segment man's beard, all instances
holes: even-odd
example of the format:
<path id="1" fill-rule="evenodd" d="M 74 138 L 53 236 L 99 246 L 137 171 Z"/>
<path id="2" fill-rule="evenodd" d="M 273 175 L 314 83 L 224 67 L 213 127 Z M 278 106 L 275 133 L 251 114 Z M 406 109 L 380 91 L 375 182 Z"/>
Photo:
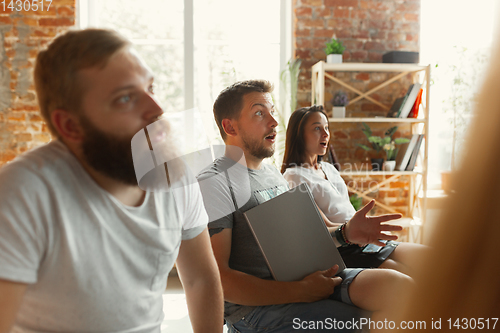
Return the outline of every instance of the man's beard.
<path id="1" fill-rule="evenodd" d="M 85 138 L 82 145 L 83 154 L 87 163 L 96 170 L 113 179 L 121 181 L 126 184 L 138 186 L 132 157 L 131 144 L 132 136 L 123 138 L 110 134 L 104 132 L 97 128 L 85 117 L 81 117 L 80 121 L 85 133 Z"/>
<path id="2" fill-rule="evenodd" d="M 245 151 L 247 151 L 253 156 L 259 159 L 264 159 L 270 157 L 274 154 L 275 148 L 274 144 L 270 148 L 266 148 L 263 143 L 263 141 L 256 140 L 250 139 L 247 138 L 246 134 L 242 136 L 242 140 L 244 147 Z"/>

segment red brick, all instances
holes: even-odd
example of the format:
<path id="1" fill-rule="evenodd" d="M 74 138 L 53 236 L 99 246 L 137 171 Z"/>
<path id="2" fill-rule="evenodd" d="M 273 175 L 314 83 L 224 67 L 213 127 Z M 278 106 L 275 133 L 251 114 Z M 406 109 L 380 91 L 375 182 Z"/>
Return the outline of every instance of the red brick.
<path id="1" fill-rule="evenodd" d="M 320 8 L 316 8 L 314 9 L 315 17 L 318 18 L 327 18 L 331 16 L 331 9 L 326 7 L 322 7 Z"/>
<path id="2" fill-rule="evenodd" d="M 358 29 L 352 32 L 352 38 L 357 39 L 367 39 L 371 36 L 369 36 L 369 32 L 368 30 Z"/>
<path id="3" fill-rule="evenodd" d="M 387 40 L 392 41 L 401 41 L 406 39 L 406 38 L 405 34 L 399 33 L 395 33 L 389 32 L 387 38 Z"/>
<path id="4" fill-rule="evenodd" d="M 23 132 L 27 131 L 27 127 L 25 124 L 21 123 L 8 123 L 6 127 L 7 131 L 14 132 Z"/>
<path id="5" fill-rule="evenodd" d="M 387 13 L 383 11 L 373 10 L 371 11 L 370 12 L 370 19 L 375 20 L 384 20 L 388 19 L 388 17 Z"/>
<path id="6" fill-rule="evenodd" d="M 312 6 L 314 7 L 321 6 L 322 4 L 322 0 L 301 0 L 302 5 Z"/>
<path id="7" fill-rule="evenodd" d="M 352 37 L 352 33 L 350 29 L 339 29 L 341 30 L 337 30 L 336 34 L 337 38 L 350 38 Z"/>
<path id="8" fill-rule="evenodd" d="M 55 16 L 57 15 L 57 11 L 56 6 L 52 5 L 49 7 L 47 7 L 47 1 L 46 3 L 45 1 L 43 10 L 42 11 L 40 3 L 38 7 L 39 7 L 37 11 L 32 10 L 26 11 L 23 10 L 21 13 L 24 16 Z M 46 9 L 49 8 L 48 10 Z"/>
<path id="9" fill-rule="evenodd" d="M 358 7 L 359 5 L 359 1 L 357 0 L 324 0 L 324 2 L 325 6 L 336 7 L 338 6 L 343 7 Z"/>
<path id="10" fill-rule="evenodd" d="M 57 33 L 56 32 L 55 30 L 51 29 L 37 29 L 33 31 L 33 36 L 38 37 L 55 37 Z"/>
<path id="11" fill-rule="evenodd" d="M 42 26 L 72 26 L 76 23 L 74 18 L 41 18 L 39 21 L 39 25 Z"/>
<path id="12" fill-rule="evenodd" d="M 6 164 L 8 162 L 12 161 L 18 155 L 10 151 L 8 151 L 0 154 L 0 165 Z"/>
<path id="13" fill-rule="evenodd" d="M 65 7 L 58 7 L 57 10 L 57 14 L 60 16 L 65 16 L 74 17 L 75 15 L 75 11 L 74 7 L 69 7 L 63 6 Z"/>
<path id="14" fill-rule="evenodd" d="M 327 20 L 327 25 L 328 27 L 341 28 L 352 28 L 353 26 L 353 22 L 351 19 L 347 19 L 337 18 L 335 19 L 331 19 Z"/>
<path id="15" fill-rule="evenodd" d="M 368 55 L 368 52 L 366 51 L 354 51 L 356 52 L 351 52 L 351 56 L 352 60 L 356 60 L 361 62 L 361 61 L 366 59 Z"/>
<path id="16" fill-rule="evenodd" d="M 12 58 L 14 57 L 16 52 L 15 51 L 14 49 L 8 49 L 10 50 L 6 50 L 5 53 L 8 58 Z"/>
<path id="17" fill-rule="evenodd" d="M 311 39 L 307 38 L 300 38 L 300 37 L 295 39 L 295 48 L 298 49 L 306 48 L 310 48 L 312 47 L 312 43 Z"/>
<path id="18" fill-rule="evenodd" d="M 307 37 L 311 36 L 311 29 L 306 28 L 304 29 L 299 29 L 295 30 L 295 36 L 298 37 Z"/>
<path id="19" fill-rule="evenodd" d="M 315 59 L 322 60 L 326 59 L 326 55 L 324 50 L 320 49 L 321 50 L 317 50 L 312 54 L 312 58 Z"/>
<path id="20" fill-rule="evenodd" d="M 350 16 L 350 10 L 345 8 L 339 9 L 341 8 L 338 8 L 333 10 L 333 17 L 338 18 L 349 18 Z"/>
<path id="21" fill-rule="evenodd" d="M 360 2 L 359 7 L 363 9 L 375 10 L 379 10 L 384 11 L 391 9 L 393 1 L 389 1 L 371 0 L 360 0 Z"/>
<path id="22" fill-rule="evenodd" d="M 364 48 L 366 50 L 375 50 L 384 51 L 385 49 L 385 45 L 379 42 L 378 42 L 369 41 L 365 43 Z"/>
<path id="23" fill-rule="evenodd" d="M 406 41 L 418 41 L 418 34 L 406 34 Z"/>
<path id="24" fill-rule="evenodd" d="M 14 19 L 14 25 L 23 25 L 34 26 L 38 26 L 38 20 L 33 18 L 32 18 L 22 17 L 24 18 L 20 18 Z"/>
<path id="25" fill-rule="evenodd" d="M 329 38 L 313 38 L 312 41 L 312 48 L 315 49 L 323 49 L 326 47 L 326 43 L 331 39 Z"/>
<path id="26" fill-rule="evenodd" d="M 31 133 L 17 133 L 19 134 L 14 134 L 14 137 L 16 141 L 21 142 L 28 142 L 32 141 L 33 137 Z"/>
<path id="27" fill-rule="evenodd" d="M 10 17 L 6 16 L 0 16 L 0 23 L 3 24 L 12 24 L 12 21 Z"/>
<path id="28" fill-rule="evenodd" d="M 331 28 L 327 29 L 315 29 L 314 33 L 314 37 L 323 37 L 332 38 L 334 34 L 334 30 Z"/>
<path id="29" fill-rule="evenodd" d="M 367 20 L 363 22 L 363 24 L 367 30 L 370 29 L 378 29 L 393 30 L 394 28 L 394 22 L 390 20 L 379 21 L 375 20 Z"/>
<path id="30" fill-rule="evenodd" d="M 36 115 L 32 115 L 30 118 L 30 121 L 33 122 L 40 122 L 44 121 L 42 117 L 40 115 L 34 114 Z"/>
<path id="31" fill-rule="evenodd" d="M 325 26 L 325 20 L 321 19 L 322 18 L 318 18 L 316 19 L 305 19 L 300 21 L 305 27 L 314 28 L 314 27 L 319 28 L 317 27 L 321 28 Z"/>
<path id="32" fill-rule="evenodd" d="M 419 15 L 414 13 L 407 13 L 404 15 L 404 19 L 409 22 L 418 22 L 419 20 Z"/>
<path id="33" fill-rule="evenodd" d="M 412 2 L 406 1 L 395 5 L 395 9 L 396 11 L 405 12 L 420 12 L 420 3 L 418 2 Z"/>
<path id="34" fill-rule="evenodd" d="M 295 51 L 295 55 L 297 58 L 304 59 L 309 59 L 311 56 L 311 51 L 309 50 L 304 50 L 300 49 Z"/>
<path id="35" fill-rule="evenodd" d="M 46 133 L 42 133 L 40 134 L 35 134 L 35 141 L 40 142 L 47 143 L 51 141 L 51 137 L 50 134 Z"/>
<path id="36" fill-rule="evenodd" d="M 55 0 L 57 1 L 57 5 L 60 6 L 66 5 L 69 6 L 75 7 L 76 5 L 76 0 Z"/>
<path id="37" fill-rule="evenodd" d="M 32 105 L 16 105 L 16 107 L 12 108 L 13 113 L 14 112 L 27 111 L 37 111 L 39 110 L 38 106 Z"/>
<path id="38" fill-rule="evenodd" d="M 365 19 L 369 16 L 369 12 L 368 11 L 363 9 L 364 10 L 356 9 L 358 8 L 355 8 L 351 9 L 351 18 L 356 19 Z"/>
<path id="39" fill-rule="evenodd" d="M 365 81 L 370 80 L 370 76 L 369 73 L 358 73 L 355 78 L 358 80 L 360 80 Z"/>
<path id="40" fill-rule="evenodd" d="M 380 40 L 384 41 L 387 40 L 387 31 L 383 30 L 379 30 L 369 34 L 369 37 L 373 40 Z"/>
<path id="41" fill-rule="evenodd" d="M 41 125 L 36 123 L 31 123 L 30 125 L 30 129 L 33 131 L 37 132 L 41 132 Z"/>
<path id="42" fill-rule="evenodd" d="M 338 139 L 347 139 L 348 137 L 348 136 L 345 132 L 341 131 L 337 131 L 333 132 L 333 138 L 337 140 Z"/>
<path id="43" fill-rule="evenodd" d="M 304 17 L 302 16 L 311 17 L 312 15 L 312 8 L 310 7 L 297 7 L 294 9 L 296 17 Z"/>
<path id="44" fill-rule="evenodd" d="M 363 41 L 355 40 L 347 40 L 342 44 L 349 50 L 358 50 L 363 48 L 364 43 Z"/>

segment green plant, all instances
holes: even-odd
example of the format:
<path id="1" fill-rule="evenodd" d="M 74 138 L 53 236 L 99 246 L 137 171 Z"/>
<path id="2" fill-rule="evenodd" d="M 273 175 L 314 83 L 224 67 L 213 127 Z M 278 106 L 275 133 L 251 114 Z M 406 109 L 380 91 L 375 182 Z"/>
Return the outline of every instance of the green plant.
<path id="1" fill-rule="evenodd" d="M 366 123 L 362 123 L 363 127 L 362 131 L 365 135 L 371 144 L 372 148 L 362 144 L 357 144 L 366 151 L 375 150 L 377 153 L 383 150 L 387 153 L 387 160 L 394 160 L 397 154 L 398 150 L 396 146 L 403 143 L 409 142 L 409 139 L 405 138 L 397 138 L 393 140 L 392 137 L 397 130 L 397 126 L 393 126 L 386 131 L 383 138 L 378 136 L 373 136 L 372 130 Z"/>
<path id="2" fill-rule="evenodd" d="M 341 54 L 344 52 L 345 48 L 345 46 L 343 46 L 342 42 L 334 38 L 333 37 L 331 41 L 326 43 L 325 53 L 328 55 L 329 54 Z"/>
<path id="3" fill-rule="evenodd" d="M 298 77 L 300 71 L 301 59 L 292 59 L 287 62 L 284 70 L 280 74 L 280 81 L 285 93 L 285 98 L 280 101 L 280 107 L 276 106 L 276 101 L 274 95 L 272 95 L 273 101 L 275 105 L 275 115 L 278 121 L 277 132 L 277 139 L 275 147 L 275 152 L 270 159 L 275 166 L 280 170 L 284 153 L 286 134 L 286 123 L 290 116 L 297 106 L 297 99 Z"/>
<path id="4" fill-rule="evenodd" d="M 357 195 L 358 194 L 354 194 L 349 197 L 350 202 L 355 210 L 357 211 L 361 208 L 362 204 L 362 198 Z"/>

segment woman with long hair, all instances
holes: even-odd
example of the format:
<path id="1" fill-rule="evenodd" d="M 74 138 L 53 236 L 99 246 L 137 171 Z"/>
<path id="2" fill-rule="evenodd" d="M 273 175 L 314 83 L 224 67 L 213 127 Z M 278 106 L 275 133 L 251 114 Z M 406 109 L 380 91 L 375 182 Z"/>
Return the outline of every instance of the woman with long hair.
<path id="1" fill-rule="evenodd" d="M 285 150 L 282 172 L 292 188 L 302 183 L 307 183 L 329 230 L 332 231 L 349 221 L 356 212 L 350 202 L 347 188 L 338 171 L 329 163 L 321 161 L 322 156 L 326 154 L 329 143 L 330 136 L 328 124 L 328 118 L 322 106 L 314 105 L 314 106 L 301 108 L 292 113 L 287 128 Z M 392 268 L 407 274 L 411 272 L 412 256 L 424 247 L 420 245 L 388 241 L 386 245 L 377 252 L 363 252 L 364 247 L 354 244 L 344 245 L 338 249 L 348 267 L 381 268 Z"/>

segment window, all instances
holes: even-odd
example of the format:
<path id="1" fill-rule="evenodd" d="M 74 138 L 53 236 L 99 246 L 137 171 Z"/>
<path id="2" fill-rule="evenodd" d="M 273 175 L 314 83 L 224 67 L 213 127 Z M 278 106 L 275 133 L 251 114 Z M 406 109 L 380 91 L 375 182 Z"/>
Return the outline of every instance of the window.
<path id="1" fill-rule="evenodd" d="M 470 1 L 458 0 L 421 0 L 421 51 L 420 62 L 431 64 L 430 120 L 429 171 L 428 181 L 430 188 L 440 187 L 440 172 L 451 169 L 454 165 L 458 165 L 462 159 L 461 151 L 466 139 L 468 125 L 473 117 L 474 99 L 480 87 L 488 61 L 495 35 L 498 9 L 500 9 L 497 0 L 484 0 L 476 1 L 472 6 Z"/>
<path id="2" fill-rule="evenodd" d="M 189 119 L 188 115 L 182 116 L 191 128 L 213 122 L 212 110 L 213 102 L 221 90 L 236 81 L 254 78 L 267 79 L 275 84 L 275 97 L 278 103 L 281 93 L 279 75 L 291 55 L 291 0 L 273 1 L 262 0 L 246 1 L 220 0 L 145 0 L 141 1 L 129 0 L 80 0 L 79 5 L 79 24 L 80 28 L 91 27 L 101 27 L 115 29 L 133 41 L 138 51 L 155 74 L 156 94 L 164 110 L 172 113 L 197 107 L 202 114 Z M 208 130 L 211 142 L 220 136 L 213 126 Z"/>

